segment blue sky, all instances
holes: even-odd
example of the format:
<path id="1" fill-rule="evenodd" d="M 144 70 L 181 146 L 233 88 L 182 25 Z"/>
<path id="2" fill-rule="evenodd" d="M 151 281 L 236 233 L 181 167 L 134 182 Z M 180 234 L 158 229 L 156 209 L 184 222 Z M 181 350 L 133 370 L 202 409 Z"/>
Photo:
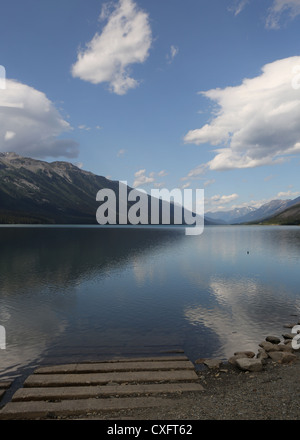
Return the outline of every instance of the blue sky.
<path id="1" fill-rule="evenodd" d="M 96 174 L 119 180 L 127 181 L 129 185 L 149 191 L 153 188 L 205 188 L 206 210 L 225 210 L 239 206 L 256 206 L 275 198 L 294 198 L 299 196 L 300 140 L 300 0 L 68 0 L 11 0 L 1 5 L 0 26 L 0 63 L 6 70 L 5 88 L 0 88 L 0 151 L 14 151 L 22 155 L 49 161 L 66 160 Z"/>

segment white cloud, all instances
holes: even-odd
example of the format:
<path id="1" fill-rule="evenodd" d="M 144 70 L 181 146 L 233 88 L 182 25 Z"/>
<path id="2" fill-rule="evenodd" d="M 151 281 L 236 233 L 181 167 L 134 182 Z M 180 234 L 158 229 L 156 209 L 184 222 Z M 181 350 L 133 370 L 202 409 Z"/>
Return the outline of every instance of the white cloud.
<path id="1" fill-rule="evenodd" d="M 164 170 L 162 170 L 158 172 L 150 172 L 147 177 L 146 173 L 146 169 L 141 169 L 134 174 L 135 178 L 133 185 L 134 189 L 135 188 L 152 183 L 154 187 L 159 188 L 163 186 L 165 184 L 162 182 L 156 182 L 157 178 L 165 177 L 165 176 L 169 174 Z"/>
<path id="2" fill-rule="evenodd" d="M 153 184 L 154 188 L 163 188 L 165 185 L 165 183 L 163 182 L 156 182 Z"/>
<path id="3" fill-rule="evenodd" d="M 287 18 L 291 20 L 300 15 L 300 0 L 273 0 L 272 4 L 267 11 L 266 22 L 265 24 L 267 29 L 276 29 L 280 28 L 281 22 L 283 18 Z M 243 10 L 249 1 L 250 0 L 234 0 L 229 9 L 236 16 Z"/>
<path id="4" fill-rule="evenodd" d="M 234 194 L 229 195 L 225 195 L 219 196 L 221 195 L 216 195 L 211 197 L 210 200 L 213 204 L 217 204 L 221 203 L 222 204 L 226 204 L 230 203 L 235 200 L 239 197 L 238 194 L 234 193 Z"/>
<path id="5" fill-rule="evenodd" d="M 207 211 L 215 211 L 226 210 L 239 209 L 247 207 L 251 207 L 257 209 L 266 204 L 274 200 L 283 199 L 294 199 L 300 195 L 300 191 L 288 191 L 284 192 L 280 192 L 268 198 L 257 200 L 252 200 L 237 204 L 233 204 L 229 207 L 224 205 L 228 204 L 238 198 L 238 196 L 234 194 L 230 196 L 214 196 L 206 200 L 206 205 Z"/>
<path id="6" fill-rule="evenodd" d="M 81 130 L 86 130 L 87 131 L 91 130 L 91 128 L 83 124 L 81 125 L 80 125 L 77 127 Z"/>
<path id="7" fill-rule="evenodd" d="M 141 169 L 135 173 L 135 179 L 133 185 L 134 188 L 152 183 L 156 180 L 154 178 L 151 172 L 149 176 L 146 176 L 146 171 L 145 169 Z"/>
<path id="8" fill-rule="evenodd" d="M 300 65 L 300 57 L 296 56 L 269 63 L 262 68 L 262 74 L 251 79 L 244 79 L 241 85 L 222 89 L 217 88 L 200 93 L 218 104 L 218 110 L 211 122 L 198 129 L 192 130 L 187 133 L 184 139 L 186 143 L 202 144 L 209 143 L 220 148 L 215 150 L 215 157 L 206 165 L 213 170 L 221 170 L 239 168 L 249 168 L 281 162 L 289 155 L 300 154 L 300 92 L 292 87 L 292 82 L 295 75 L 295 66 Z"/>
<path id="9" fill-rule="evenodd" d="M 171 63 L 177 55 L 179 51 L 178 47 L 177 47 L 173 45 L 171 45 L 170 49 L 170 53 L 166 55 L 168 56 L 166 57 L 169 63 Z"/>
<path id="10" fill-rule="evenodd" d="M 207 164 L 200 164 L 189 172 L 187 175 L 187 176 L 181 178 L 182 181 L 189 180 L 193 180 L 198 179 L 206 173 L 207 169 Z"/>
<path id="11" fill-rule="evenodd" d="M 185 189 L 190 187 L 191 183 L 189 182 L 186 183 L 181 186 L 181 189 Z"/>
<path id="12" fill-rule="evenodd" d="M 130 89 L 138 86 L 138 81 L 131 77 L 128 67 L 133 64 L 145 62 L 148 56 L 152 41 L 152 34 L 149 22 L 148 14 L 139 9 L 133 0 L 119 0 L 119 3 L 111 13 L 107 5 L 105 5 L 100 16 L 101 19 L 108 19 L 107 23 L 103 29 L 101 34 L 96 33 L 92 40 L 87 44 L 85 50 L 79 52 L 77 61 L 72 67 L 72 72 L 73 76 L 92 83 L 97 84 L 105 82 L 109 83 L 111 91 L 119 95 L 123 95 Z"/>
<path id="13" fill-rule="evenodd" d="M 300 14 L 300 0 L 273 0 L 272 5 L 268 8 L 267 12 L 266 21 L 266 29 L 279 29 L 283 18 L 287 18 L 290 20 L 292 20 Z M 240 13 L 245 7 L 250 0 L 233 0 L 233 2 L 228 9 L 229 11 L 234 13 L 235 16 L 239 15 Z"/>
<path id="14" fill-rule="evenodd" d="M 215 183 L 215 179 L 211 179 L 204 182 L 204 187 L 210 186 L 211 185 Z"/>
<path id="15" fill-rule="evenodd" d="M 239 198 L 239 194 L 233 193 L 235 194 L 225 195 L 216 195 L 205 199 L 205 210 L 208 211 L 212 211 L 216 212 L 216 211 L 232 209 L 232 205 L 231 207 L 227 206 L 229 205 L 237 199 Z"/>
<path id="16" fill-rule="evenodd" d="M 168 173 L 164 170 L 160 170 L 162 171 L 158 172 L 158 176 L 160 177 L 164 177 L 168 175 Z"/>
<path id="17" fill-rule="evenodd" d="M 234 13 L 235 16 L 237 16 L 245 7 L 249 0 L 235 0 L 231 6 L 229 8 L 230 11 Z"/>
<path id="18" fill-rule="evenodd" d="M 0 98 L 0 151 L 5 152 L 15 152 L 23 155 L 27 155 L 41 158 L 46 157 L 57 157 L 62 156 L 70 158 L 78 157 L 78 145 L 74 140 L 68 139 L 57 139 L 60 135 L 71 130 L 70 124 L 64 120 L 52 102 L 47 98 L 45 94 L 29 86 L 10 79 L 6 79 L 6 89 L 1 91 Z"/>
<path id="19" fill-rule="evenodd" d="M 284 198 L 293 198 L 291 199 L 298 197 L 300 194 L 300 192 L 296 191 L 292 192 L 294 191 L 288 190 L 290 191 L 283 192 L 279 192 L 277 195 L 277 196 L 279 199 Z"/>
<path id="20" fill-rule="evenodd" d="M 269 8 L 266 23 L 266 27 L 270 29 L 278 29 L 280 26 L 280 21 L 286 12 L 290 19 L 294 19 L 296 16 L 300 15 L 300 0 L 274 0 L 272 6 Z"/>

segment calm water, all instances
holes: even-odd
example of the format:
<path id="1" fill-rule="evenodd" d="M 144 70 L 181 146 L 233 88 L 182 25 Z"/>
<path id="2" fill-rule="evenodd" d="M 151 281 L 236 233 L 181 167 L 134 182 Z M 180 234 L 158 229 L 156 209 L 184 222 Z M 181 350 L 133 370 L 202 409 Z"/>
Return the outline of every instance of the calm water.
<path id="1" fill-rule="evenodd" d="M 284 324 L 296 321 L 300 313 L 300 288 L 299 284 L 300 252 L 300 227 L 258 227 L 207 227 L 201 236 L 184 236 L 184 229 L 171 229 L 165 228 L 149 229 L 85 227 L 0 227 L 0 324 L 6 329 L 6 349 L 0 350 L 0 378 L 19 376 L 24 369 L 43 363 L 111 358 L 117 356 L 143 354 L 157 354 L 167 349 L 183 349 L 192 360 L 202 357 L 228 357 L 239 349 L 257 349 L 257 344 L 268 334 L 282 335 Z"/>

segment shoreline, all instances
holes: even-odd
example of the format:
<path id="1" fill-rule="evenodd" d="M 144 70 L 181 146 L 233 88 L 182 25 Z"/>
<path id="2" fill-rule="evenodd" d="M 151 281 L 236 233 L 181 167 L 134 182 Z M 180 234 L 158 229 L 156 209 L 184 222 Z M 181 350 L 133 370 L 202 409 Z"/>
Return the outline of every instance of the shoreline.
<path id="1" fill-rule="evenodd" d="M 212 359 L 198 359 L 194 363 L 199 385 L 203 386 L 203 391 L 178 393 L 171 396 L 161 394 L 156 397 L 166 398 L 172 402 L 168 406 L 134 409 L 126 409 L 104 413 L 85 414 L 74 416 L 51 417 L 51 420 L 101 420 L 105 421 L 118 420 L 157 420 L 188 420 L 192 421 L 211 420 L 300 420 L 300 381 L 300 350 L 292 348 L 292 340 L 297 334 L 282 334 L 282 338 L 268 336 L 258 344 L 258 352 L 245 351 L 235 352 L 228 360 Z M 6 405 L 1 400 L 1 409 Z"/>
<path id="2" fill-rule="evenodd" d="M 204 364 L 205 368 L 197 371 L 199 382 L 204 387 L 203 391 L 184 394 L 173 398 L 173 405 L 168 408 L 153 408 L 134 410 L 124 410 L 104 415 L 92 415 L 73 418 L 68 416 L 68 419 L 83 420 L 182 420 L 198 421 L 207 420 L 249 420 L 253 421 L 260 420 L 300 420 L 300 350 L 291 348 L 291 341 L 295 334 L 286 334 L 283 338 L 267 337 L 258 345 L 258 353 L 253 356 L 249 351 L 233 353 L 232 357 L 225 361 L 216 359 L 200 359 L 195 364 Z M 237 359 L 248 359 L 249 369 L 236 364 Z M 257 363 L 250 360 L 261 359 L 261 368 L 257 368 Z M 274 353 L 285 353 L 286 355 L 274 355 Z M 276 342 L 269 342 L 271 338 Z"/>

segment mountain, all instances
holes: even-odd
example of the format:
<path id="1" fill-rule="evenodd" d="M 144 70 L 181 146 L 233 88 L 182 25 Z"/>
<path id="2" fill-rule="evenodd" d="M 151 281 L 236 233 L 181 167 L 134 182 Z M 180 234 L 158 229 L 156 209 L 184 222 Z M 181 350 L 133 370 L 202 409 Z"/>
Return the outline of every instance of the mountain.
<path id="1" fill-rule="evenodd" d="M 232 220 L 232 224 L 255 222 L 261 221 L 271 216 L 273 216 L 288 208 L 294 202 L 291 200 L 273 200 L 261 206 L 261 207 L 243 216 L 236 218 Z"/>
<path id="2" fill-rule="evenodd" d="M 270 224 L 291 225 L 300 225 L 300 198 L 297 198 L 298 202 L 287 209 L 279 213 L 279 214 L 269 218 L 262 222 L 264 224 Z"/>
<path id="3" fill-rule="evenodd" d="M 300 198 L 292 200 L 273 200 L 265 204 L 258 208 L 249 207 L 243 208 L 238 208 L 228 211 L 221 211 L 213 213 L 207 213 L 208 216 L 214 220 L 219 222 L 220 224 L 225 222 L 228 224 L 234 224 L 255 223 L 260 222 L 264 220 L 277 215 L 283 211 L 296 204 L 300 202 Z"/>
<path id="4" fill-rule="evenodd" d="M 256 208 L 250 207 L 244 207 L 242 208 L 237 208 L 227 211 L 207 212 L 206 214 L 210 219 L 214 220 L 219 223 L 231 224 L 234 219 L 244 216 L 256 210 Z"/>
<path id="5" fill-rule="evenodd" d="M 0 223 L 60 223 L 64 224 L 69 223 L 90 224 L 96 221 L 95 213 L 99 205 L 96 201 L 96 194 L 99 189 L 106 187 L 117 188 L 118 184 L 105 178 L 83 170 L 67 162 L 57 162 L 49 163 L 20 156 L 14 153 L 0 153 Z"/>
<path id="6" fill-rule="evenodd" d="M 95 199 L 99 189 L 112 189 L 116 197 L 116 219 L 118 224 L 120 209 L 125 205 L 119 206 L 119 182 L 110 180 L 81 169 L 70 163 L 57 161 L 51 163 L 20 156 L 14 153 L 0 153 L 0 223 L 5 224 L 36 224 L 97 224 L 96 213 L 101 203 Z M 173 223 L 175 208 L 171 202 L 167 207 L 170 211 L 171 223 Z M 126 202 L 126 215 L 130 206 L 137 202 Z M 151 196 L 148 195 L 148 208 L 150 214 Z M 128 194 L 133 188 L 124 187 Z M 159 205 L 161 211 L 162 204 L 167 203 L 160 200 Z M 207 220 L 205 224 L 211 224 Z"/>

